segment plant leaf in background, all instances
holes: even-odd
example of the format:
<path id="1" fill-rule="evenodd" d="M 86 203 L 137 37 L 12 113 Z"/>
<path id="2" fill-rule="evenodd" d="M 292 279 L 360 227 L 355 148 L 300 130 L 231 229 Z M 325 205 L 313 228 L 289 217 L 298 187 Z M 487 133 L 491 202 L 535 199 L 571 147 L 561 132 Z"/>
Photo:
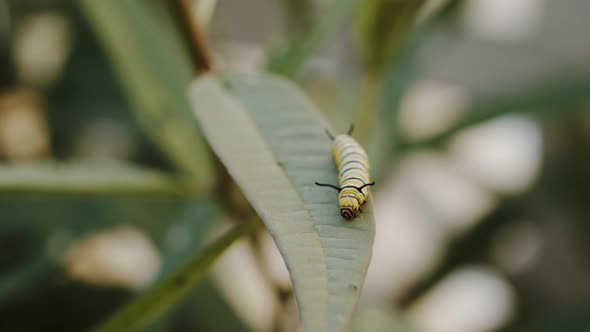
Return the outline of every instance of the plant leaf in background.
<path id="1" fill-rule="evenodd" d="M 359 19 L 360 43 L 362 47 L 365 75 L 361 84 L 361 104 L 354 121 L 356 134 L 360 141 L 367 145 L 367 149 L 374 168 L 374 179 L 380 180 L 390 171 L 389 167 L 392 156 L 396 153 L 396 147 L 398 139 L 397 116 L 401 99 L 404 93 L 413 79 L 416 65 L 419 61 L 419 50 L 431 26 L 425 22 L 415 25 L 424 1 L 402 0 L 377 0 L 365 2 L 359 13 Z"/>
<path id="2" fill-rule="evenodd" d="M 283 16 L 286 22 L 287 36 L 293 39 L 300 38 L 309 28 L 309 27 L 314 25 L 314 4 L 313 0 L 279 0 Z"/>
<path id="3" fill-rule="evenodd" d="M 373 179 L 379 181 L 390 173 L 391 162 L 397 152 L 400 139 L 398 123 L 398 118 L 400 106 L 404 94 L 410 86 L 416 74 L 416 68 L 419 62 L 420 46 L 430 30 L 430 24 L 422 24 L 411 33 L 399 51 L 388 64 L 380 81 L 372 86 L 377 91 L 368 98 L 374 98 L 375 122 L 368 137 L 367 150 L 373 165 Z M 371 112 L 360 112 L 360 117 L 368 118 L 366 114 Z M 361 118 L 360 123 L 369 123 Z"/>
<path id="4" fill-rule="evenodd" d="M 366 1 L 361 8 L 359 25 L 361 46 L 366 67 L 370 74 L 382 72 L 403 43 L 414 25 L 415 19 L 425 0 L 376 0 L 374 1 Z"/>
<path id="5" fill-rule="evenodd" d="M 117 223 L 116 216 L 105 222 L 101 217 L 98 223 L 84 215 L 85 209 L 81 209 L 82 215 L 75 219 L 72 207 L 60 210 L 68 212 L 57 218 L 51 218 L 43 205 L 35 201 L 27 202 L 35 207 L 32 211 L 25 210 L 33 215 L 19 216 L 18 211 L 22 211 L 22 201 L 26 202 L 25 196 L 35 194 L 37 198 L 49 194 L 64 195 L 61 202 L 76 205 L 68 195 L 134 196 L 141 195 L 164 197 L 178 199 L 191 192 L 184 191 L 179 181 L 175 181 L 170 177 L 159 172 L 126 165 L 78 163 L 60 164 L 23 165 L 18 167 L 0 166 L 0 191 L 5 197 L 6 193 L 24 195 L 14 202 L 3 200 L 1 206 L 11 206 L 11 213 L 4 214 L 2 231 L 9 233 L 26 228 L 26 224 L 30 224 L 42 243 L 50 241 L 51 235 L 60 232 L 68 233 L 69 240 L 63 243 L 50 254 L 43 250 L 44 246 L 38 249 L 37 256 L 32 258 L 0 279 L 0 302 L 7 299 L 21 290 L 30 287 L 52 271 L 57 270 L 56 258 L 61 259 L 70 241 L 77 235 L 79 236 L 91 230 L 104 228 Z M 156 238 L 155 234 L 161 234 L 165 223 L 161 223 L 157 231 L 152 232 L 152 238 Z M 203 209 L 204 204 L 191 204 L 192 210 Z M 149 228 L 145 219 L 138 225 L 149 232 Z M 208 212 L 206 219 L 201 224 L 208 226 L 212 215 Z M 59 206 L 58 201 L 51 201 L 50 206 L 55 206 Z M 59 223 L 48 223 L 47 220 L 59 220 Z M 105 211 L 101 210 L 99 215 L 104 215 Z M 193 218 L 198 214 L 190 213 Z M 42 221 L 35 222 L 35 218 Z"/>
<path id="6" fill-rule="evenodd" d="M 290 43 L 290 45 L 285 51 L 270 57 L 268 66 L 270 71 L 292 78 L 296 76 L 302 66 L 313 54 L 324 40 L 336 31 L 336 30 L 345 19 L 352 15 L 361 3 L 359 0 L 336 0 L 316 26 L 315 26 L 299 41 Z"/>
<path id="7" fill-rule="evenodd" d="M 3 273 L 0 277 L 0 312 L 3 330 L 41 330 L 50 326 L 60 326 L 65 319 L 71 331 L 85 330 L 110 313 L 115 311 L 134 292 L 118 288 L 89 286 L 81 282 L 76 282 L 69 278 L 64 260 L 73 242 L 88 234 L 123 225 L 130 226 L 145 233 L 160 250 L 161 274 L 168 272 L 197 254 L 195 246 L 202 247 L 204 236 L 218 213 L 218 207 L 209 200 L 197 201 L 176 196 L 152 194 L 136 195 L 65 195 L 22 193 L 2 193 L 0 197 L 2 246 L 12 253 L 3 260 Z M 189 295 L 191 303 L 209 303 L 217 300 L 216 305 L 220 306 L 220 295 L 210 289 L 206 294 L 196 290 Z M 11 311 L 25 309 L 32 314 L 44 318 L 23 323 L 22 317 L 10 315 Z M 205 319 L 203 315 L 199 315 L 201 319 L 190 322 L 191 326 L 227 326 L 227 321 L 222 324 Z M 227 319 L 236 322 L 235 316 L 221 305 L 221 309 Z M 170 235 L 185 232 L 188 239 L 183 241 Z M 48 299 L 56 304 L 47 307 Z M 172 313 L 169 317 L 176 318 L 178 313 Z M 173 319 L 163 323 L 172 324 Z M 95 301 L 85 301 L 90 297 Z"/>
<path id="8" fill-rule="evenodd" d="M 212 161 L 195 123 L 190 114 L 190 109 L 184 94 L 185 88 L 193 75 L 193 66 L 178 32 L 174 30 L 172 22 L 162 2 L 154 1 L 83 0 L 79 2 L 81 8 L 96 31 L 113 63 L 136 113 L 139 122 L 172 162 L 192 179 L 197 190 L 203 192 L 208 190 L 214 180 Z"/>
<path id="9" fill-rule="evenodd" d="M 54 260 L 46 255 L 42 253 L 27 261 L 22 265 L 10 270 L 10 271 L 0 278 L 0 305 L 9 301 L 14 294 L 28 288 L 34 288 L 35 285 L 42 281 L 42 276 L 47 275 L 49 271 L 56 268 Z"/>
<path id="10" fill-rule="evenodd" d="M 174 181 L 171 177 L 160 172 L 126 165 L 80 163 L 76 164 L 46 164 L 26 165 L 15 167 L 0 165 L 0 191 L 5 192 L 45 193 L 62 194 L 104 194 L 159 194 L 178 195 L 183 193 L 181 182 Z"/>
<path id="11" fill-rule="evenodd" d="M 370 201 L 362 216 L 348 223 L 340 216 L 336 192 L 314 186 L 314 181 L 337 183 L 335 166 L 330 153 L 331 142 L 324 132 L 329 128 L 311 103 L 290 83 L 268 75 L 229 75 L 224 77 L 206 76 L 194 82 L 190 90 L 190 97 L 194 111 L 210 144 L 264 222 L 282 254 L 290 273 L 299 307 L 302 328 L 306 331 L 342 331 L 348 326 L 358 298 L 369 262 L 374 234 L 374 223 Z"/>
<path id="12" fill-rule="evenodd" d="M 478 125 L 486 121 L 511 113 L 522 113 L 535 115 L 550 114 L 559 114 L 566 110 L 570 112 L 580 110 L 576 106 L 581 105 L 590 100 L 590 72 L 582 72 L 573 77 L 561 77 L 553 78 L 531 84 L 503 95 L 491 97 L 480 97 L 476 99 L 468 106 L 464 116 L 459 121 L 446 131 L 424 141 L 413 143 L 401 142 L 401 148 L 406 149 L 424 147 L 440 147 L 460 131 L 469 127 Z"/>
<path id="13" fill-rule="evenodd" d="M 205 277 L 210 267 L 225 250 L 239 238 L 254 231 L 260 223 L 256 218 L 249 222 L 238 226 L 204 249 L 180 268 L 167 276 L 156 285 L 134 300 L 108 320 L 96 328 L 96 331 L 106 332 L 113 331 L 135 331 L 143 328 L 175 304 Z"/>

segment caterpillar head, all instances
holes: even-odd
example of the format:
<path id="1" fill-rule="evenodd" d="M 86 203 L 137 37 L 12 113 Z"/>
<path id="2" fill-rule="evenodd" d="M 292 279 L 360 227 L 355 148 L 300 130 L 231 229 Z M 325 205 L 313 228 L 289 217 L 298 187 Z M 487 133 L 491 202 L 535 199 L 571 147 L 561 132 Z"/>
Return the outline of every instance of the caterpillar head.
<path id="1" fill-rule="evenodd" d="M 347 219 L 345 220 L 350 220 L 354 218 L 359 207 L 358 201 L 355 198 L 351 197 L 341 197 L 340 200 L 340 212 L 343 218 Z"/>

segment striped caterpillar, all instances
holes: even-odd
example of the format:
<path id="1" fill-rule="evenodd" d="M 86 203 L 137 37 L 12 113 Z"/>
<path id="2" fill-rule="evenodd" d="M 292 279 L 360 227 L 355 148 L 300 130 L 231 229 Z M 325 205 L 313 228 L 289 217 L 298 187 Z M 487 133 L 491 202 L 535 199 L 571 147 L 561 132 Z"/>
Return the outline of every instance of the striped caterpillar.
<path id="1" fill-rule="evenodd" d="M 368 157 L 364 150 L 350 135 L 353 128 L 352 125 L 347 134 L 342 134 L 334 136 L 327 131 L 326 132 L 333 142 L 332 150 L 332 154 L 338 170 L 339 187 L 330 184 L 314 183 L 319 186 L 326 186 L 335 189 L 339 192 L 338 197 L 341 215 L 347 220 L 351 220 L 357 215 L 357 211 L 362 212 L 361 206 L 366 200 L 368 193 L 368 186 L 373 186 L 376 182 L 370 182 Z"/>

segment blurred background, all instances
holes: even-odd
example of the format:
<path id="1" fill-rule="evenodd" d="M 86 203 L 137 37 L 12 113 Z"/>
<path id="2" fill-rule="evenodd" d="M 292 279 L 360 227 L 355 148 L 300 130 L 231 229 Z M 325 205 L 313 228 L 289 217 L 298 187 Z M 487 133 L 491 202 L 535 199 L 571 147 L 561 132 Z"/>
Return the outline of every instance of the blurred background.
<path id="1" fill-rule="evenodd" d="M 588 39 L 590 2 L 583 0 L 427 0 L 390 53 L 385 29 L 399 18 L 394 10 L 369 11 L 352 10 L 292 76 L 341 132 L 355 122 L 360 139 L 370 152 L 378 184 L 373 194 L 377 226 L 373 255 L 353 327 L 369 321 L 385 330 L 435 332 L 590 331 L 590 112 L 590 43 Z M 81 331 L 99 322 L 135 294 L 191 257 L 207 241 L 251 212 L 190 123 L 183 89 L 193 73 L 178 42 L 174 16 L 163 1 L 121 1 L 101 11 L 89 1 L 43 0 L 0 0 L 0 331 Z M 149 331 L 296 331 L 297 315 L 287 271 L 270 236 L 263 231 L 234 245 L 215 266 L 212 276 Z M 206 29 L 215 61 L 222 70 L 256 72 L 288 60 L 285 50 L 305 40 L 308 30 L 332 13 L 334 1 L 256 0 L 201 0 L 191 3 L 202 27 Z M 123 58 L 112 37 L 117 36 L 131 47 Z M 180 178 L 187 186 L 178 191 L 170 183 Z"/>

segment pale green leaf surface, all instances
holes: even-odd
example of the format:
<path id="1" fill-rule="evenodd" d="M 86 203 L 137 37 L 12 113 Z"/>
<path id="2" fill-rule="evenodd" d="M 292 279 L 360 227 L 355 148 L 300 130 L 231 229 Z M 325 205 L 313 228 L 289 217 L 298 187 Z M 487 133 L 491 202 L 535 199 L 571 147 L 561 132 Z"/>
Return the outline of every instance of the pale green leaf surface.
<path id="1" fill-rule="evenodd" d="M 336 191 L 315 186 L 314 181 L 337 183 L 337 172 L 330 153 L 331 143 L 325 132 L 329 127 L 309 100 L 290 83 L 272 76 L 262 75 L 230 75 L 222 79 L 210 76 L 196 81 L 191 88 L 190 96 L 195 113 L 209 142 L 265 223 L 278 246 L 290 272 L 299 306 L 302 327 L 307 331 L 342 331 L 347 327 L 355 307 L 370 259 L 374 230 L 374 223 L 370 201 L 364 208 L 364 215 L 348 223 L 340 216 Z"/>

